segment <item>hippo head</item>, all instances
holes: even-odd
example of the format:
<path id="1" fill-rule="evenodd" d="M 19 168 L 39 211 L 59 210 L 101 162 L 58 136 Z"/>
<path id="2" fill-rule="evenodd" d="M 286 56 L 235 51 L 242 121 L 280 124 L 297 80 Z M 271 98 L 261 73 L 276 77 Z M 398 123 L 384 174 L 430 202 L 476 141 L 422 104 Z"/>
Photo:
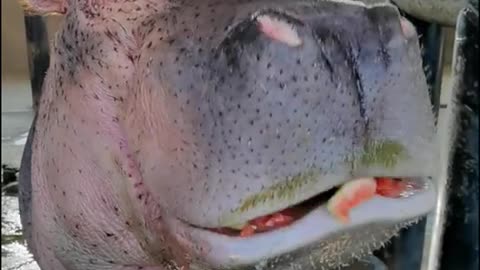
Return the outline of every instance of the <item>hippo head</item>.
<path id="1" fill-rule="evenodd" d="M 377 196 L 352 210 L 348 224 L 338 222 L 326 209 L 321 196 L 353 179 L 364 177 L 390 177 L 428 182 L 435 172 L 434 136 L 435 123 L 421 62 L 420 49 L 414 27 L 390 4 L 367 5 L 351 0 L 225 0 L 169 1 L 137 0 L 31 1 L 38 11 L 57 11 L 65 14 L 65 20 L 53 46 L 51 66 L 47 76 L 39 112 L 38 134 L 51 131 L 53 127 L 41 126 L 42 112 L 56 112 L 52 108 L 61 103 L 71 124 L 83 124 L 83 140 L 94 141 L 102 137 L 117 148 L 92 147 L 84 143 L 84 158 L 103 160 L 111 175 L 122 175 L 114 179 L 118 201 L 135 225 L 134 233 L 143 244 L 142 249 L 159 263 L 174 264 L 192 269 L 319 269 L 338 266 L 379 247 L 402 228 L 430 211 L 436 199 L 433 186 L 406 198 L 388 198 Z M 283 210 L 302 206 L 308 209 L 289 226 L 240 238 L 235 231 L 253 219 Z M 56 132 L 69 128 L 58 124 Z M 91 170 L 104 170 L 101 165 Z"/>

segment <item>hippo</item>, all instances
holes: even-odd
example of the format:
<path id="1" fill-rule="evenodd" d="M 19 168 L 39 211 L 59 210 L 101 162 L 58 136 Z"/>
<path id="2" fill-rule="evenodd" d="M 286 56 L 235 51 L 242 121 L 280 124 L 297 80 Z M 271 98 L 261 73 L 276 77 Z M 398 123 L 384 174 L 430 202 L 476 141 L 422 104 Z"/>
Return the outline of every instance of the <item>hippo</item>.
<path id="1" fill-rule="evenodd" d="M 429 98 L 415 27 L 392 4 L 378 1 L 370 3 L 342 0 L 31 0 L 23 3 L 27 12 L 39 14 L 60 13 L 64 20 L 51 46 L 50 65 L 43 84 L 43 91 L 22 158 L 19 188 L 21 219 L 29 248 L 42 270 L 131 270 L 304 269 L 336 269 L 378 249 L 403 228 L 417 221 L 433 209 L 436 197 L 435 177 L 438 170 L 435 146 L 435 118 Z M 387 177 L 420 183 L 424 188 L 407 196 L 391 198 L 377 195 L 353 209 L 348 222 L 340 222 L 329 213 L 325 201 L 338 188 L 362 177 Z M 303 212 L 287 226 L 243 237 L 237 231 L 251 220 L 288 209 Z"/>

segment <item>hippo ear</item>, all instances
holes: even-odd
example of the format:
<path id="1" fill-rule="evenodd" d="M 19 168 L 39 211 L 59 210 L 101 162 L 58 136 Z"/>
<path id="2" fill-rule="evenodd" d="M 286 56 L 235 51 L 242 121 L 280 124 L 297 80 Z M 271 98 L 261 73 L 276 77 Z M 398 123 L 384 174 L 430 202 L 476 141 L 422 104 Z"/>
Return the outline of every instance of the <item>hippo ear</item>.
<path id="1" fill-rule="evenodd" d="M 60 14 L 62 15 L 66 13 L 68 5 L 68 0 L 19 0 L 22 7 L 27 15 L 49 15 Z"/>

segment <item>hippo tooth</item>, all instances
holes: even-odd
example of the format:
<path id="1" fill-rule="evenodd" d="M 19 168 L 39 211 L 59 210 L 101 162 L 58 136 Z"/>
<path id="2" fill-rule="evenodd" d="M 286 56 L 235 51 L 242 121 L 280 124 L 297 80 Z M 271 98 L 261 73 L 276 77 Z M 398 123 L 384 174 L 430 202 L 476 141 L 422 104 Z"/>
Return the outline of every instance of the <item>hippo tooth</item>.
<path id="1" fill-rule="evenodd" d="M 293 27 L 293 26 L 285 22 L 267 15 L 262 15 L 256 18 L 259 25 L 259 29 L 266 35 L 270 38 L 284 43 L 292 47 L 296 47 L 301 45 L 302 41 L 299 37 L 297 32 Z"/>
<path id="2" fill-rule="evenodd" d="M 363 202 L 367 201 L 372 198 L 375 194 L 376 190 L 376 182 L 374 178 L 360 178 L 348 182 L 341 187 L 328 202 L 327 207 L 328 211 L 340 221 L 343 223 L 349 223 L 349 214 L 350 210 Z"/>

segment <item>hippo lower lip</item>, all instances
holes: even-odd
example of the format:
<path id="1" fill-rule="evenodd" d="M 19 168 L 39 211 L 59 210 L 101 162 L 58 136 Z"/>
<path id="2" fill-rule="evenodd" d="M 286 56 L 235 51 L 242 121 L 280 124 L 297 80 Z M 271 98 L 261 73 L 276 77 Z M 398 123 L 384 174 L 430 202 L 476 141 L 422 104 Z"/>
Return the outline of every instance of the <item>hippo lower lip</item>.
<path id="1" fill-rule="evenodd" d="M 178 235 L 189 235 L 189 241 L 207 243 L 208 249 L 203 251 L 201 255 L 214 266 L 225 267 L 247 265 L 295 251 L 326 240 L 335 234 L 357 230 L 365 230 L 362 226 L 374 227 L 380 225 L 405 226 L 415 221 L 421 216 L 427 213 L 435 206 L 435 191 L 429 179 L 418 179 L 425 184 L 426 188 L 413 195 L 402 198 L 389 198 L 376 195 L 368 201 L 354 208 L 350 214 L 350 220 L 349 224 L 343 224 L 333 217 L 328 211 L 325 203 L 332 194 L 331 190 L 325 191 L 312 198 L 308 198 L 301 203 L 289 206 L 305 205 L 308 209 L 290 225 L 245 238 L 216 232 L 208 228 L 202 228 L 177 220 L 175 225 Z"/>

